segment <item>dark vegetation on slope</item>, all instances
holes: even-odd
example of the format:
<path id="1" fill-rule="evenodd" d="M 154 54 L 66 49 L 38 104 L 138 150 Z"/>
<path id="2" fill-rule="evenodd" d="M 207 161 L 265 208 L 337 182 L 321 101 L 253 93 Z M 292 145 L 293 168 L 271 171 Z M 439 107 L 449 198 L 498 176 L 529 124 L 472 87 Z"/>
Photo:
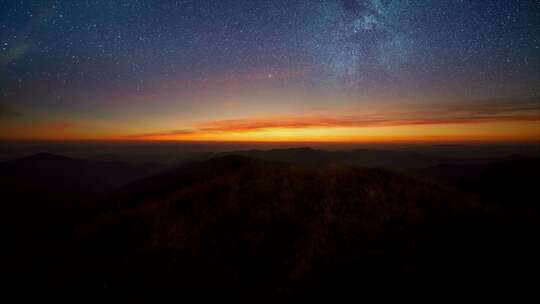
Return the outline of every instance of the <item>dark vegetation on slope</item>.
<path id="1" fill-rule="evenodd" d="M 77 159 L 45 153 L 35 155 L 0 163 L 0 193 L 2 204 L 2 211 L 0 215 L 0 233 L 3 243 L 2 269 L 15 280 L 40 281 L 40 276 L 54 271 L 48 259 L 62 260 L 64 256 L 58 254 L 71 242 L 74 226 L 90 220 L 96 215 L 100 203 L 112 192 L 131 182 L 159 171 L 159 167 L 142 165 L 138 166 L 117 162 L 105 162 Z"/>
<path id="2" fill-rule="evenodd" d="M 522 178 L 533 178 L 535 159 L 496 165 L 469 179 L 487 187 L 470 189 L 453 179 L 444 166 L 427 169 L 420 178 L 381 169 L 365 169 L 336 164 L 316 166 L 257 160 L 243 156 L 228 155 L 205 161 L 188 164 L 156 176 L 137 180 L 107 196 L 85 221 L 72 223 L 64 240 L 51 244 L 47 238 L 23 250 L 34 250 L 32 255 L 15 255 L 10 266 L 17 284 L 49 293 L 56 287 L 72 287 L 92 299 L 97 300 L 117 292 L 136 301 L 152 298 L 164 288 L 179 289 L 199 288 L 210 289 L 228 288 L 271 294 L 292 295 L 316 287 L 334 288 L 354 291 L 370 285 L 401 285 L 405 282 L 442 282 L 497 283 L 524 278 L 538 270 L 536 259 L 539 252 L 534 241 L 540 231 L 537 205 L 531 203 L 536 196 L 533 183 Z M 505 184 L 509 190 L 529 191 L 514 197 L 528 201 L 526 211 L 512 207 L 512 198 L 490 197 L 481 191 L 491 191 L 488 183 Z M 30 220 L 25 224 L 37 231 L 40 227 Z M 467 177 L 468 171 L 457 169 Z"/>
<path id="3" fill-rule="evenodd" d="M 480 197 L 483 201 L 498 205 L 502 207 L 513 209 L 528 209 L 530 213 L 540 209 L 538 189 L 540 178 L 540 158 L 528 157 L 511 157 L 506 159 L 485 163 L 460 164 L 452 163 L 439 165 L 419 170 L 418 172 L 420 176 L 424 176 L 443 183 L 454 186 L 470 194 Z"/>

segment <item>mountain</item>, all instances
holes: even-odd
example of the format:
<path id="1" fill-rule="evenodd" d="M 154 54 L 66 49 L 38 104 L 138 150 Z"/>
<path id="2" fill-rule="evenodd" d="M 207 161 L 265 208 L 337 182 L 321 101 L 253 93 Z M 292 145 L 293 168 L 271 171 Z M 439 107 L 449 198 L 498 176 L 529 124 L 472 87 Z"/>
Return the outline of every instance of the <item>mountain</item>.
<path id="1" fill-rule="evenodd" d="M 105 162 L 72 158 L 45 153 L 41 153 L 10 161 L 0 162 L 0 181 L 3 186 L 1 193 L 11 205 L 24 201 L 32 203 L 39 199 L 39 204 L 53 204 L 57 206 L 63 205 L 67 206 L 88 202 L 97 198 L 137 179 L 159 172 L 160 168 L 142 165 L 138 166 L 119 162 Z"/>
<path id="2" fill-rule="evenodd" d="M 60 212 L 69 212 L 70 217 L 81 210 L 85 212 L 84 208 L 93 208 L 95 203 L 122 186 L 140 178 L 159 172 L 160 168 L 142 165 L 138 166 L 119 162 L 105 162 L 72 158 L 46 153 L 41 153 L 10 161 L 0 162 L 0 182 L 2 186 L 0 194 L 3 198 L 4 206 L 9 212 L 4 213 L 8 218 L 8 220 L 18 218 L 13 215 L 21 213 L 27 216 L 37 216 L 39 221 L 43 216 L 68 218 Z"/>
<path id="3" fill-rule="evenodd" d="M 272 302 L 273 297 L 300 298 L 328 290 L 354 295 L 376 286 L 425 286 L 430 283 L 444 284 L 505 284 L 510 280 L 517 282 L 538 271 L 536 237 L 540 233 L 537 209 L 524 212 L 485 200 L 451 185 L 388 170 L 329 163 L 319 166 L 294 162 L 269 161 L 231 154 L 186 164 L 165 172 L 133 181 L 98 200 L 100 208 L 55 232 L 50 229 L 51 220 L 39 220 L 40 217 L 65 218 L 68 212 L 32 212 L 17 215 L 16 220 L 27 226 L 24 234 L 18 234 L 18 241 L 25 244 L 4 252 L 4 261 L 10 261 L 3 268 L 14 285 L 41 295 L 57 295 L 56 290 L 72 290 L 90 302 L 100 302 L 111 298 L 127 299 L 131 302 L 148 302 L 172 292 L 181 299 L 194 292 L 198 298 L 226 291 L 239 294 L 248 299 Z M 15 172 L 47 171 L 58 166 L 38 165 L 44 158 L 48 164 L 57 162 L 70 169 L 56 177 L 63 182 L 81 176 L 77 181 L 98 180 L 98 174 L 82 174 L 80 162 L 47 154 L 25 159 Z M 59 237 L 58 231 L 70 231 L 65 237 Z M 37 197 L 34 206 L 42 202 Z"/>
<path id="4" fill-rule="evenodd" d="M 217 157 L 227 155 L 236 155 L 263 160 L 284 162 L 314 166 L 328 165 L 335 164 L 374 168 L 412 169 L 423 168 L 450 161 L 450 158 L 411 151 L 399 151 L 376 149 L 360 149 L 344 151 L 330 151 L 320 150 L 307 147 L 303 148 L 280 149 L 264 150 L 248 150 L 227 152 L 217 154 Z"/>
<path id="5" fill-rule="evenodd" d="M 48 153 L 39 153 L 34 155 L 0 163 L 0 172 L 1 176 L 5 176 L 9 174 L 15 174 L 24 181 L 35 181 L 44 182 L 53 178 L 60 178 L 62 182 L 72 178 L 80 179 L 89 178 L 94 178 L 101 183 L 111 187 L 117 187 L 128 183 L 143 176 L 154 173 L 160 169 L 156 166 L 134 165 L 121 162 L 112 162 L 88 160 L 72 158 Z"/>
<path id="6" fill-rule="evenodd" d="M 15 257 L 22 263 L 15 263 L 14 260 L 6 259 L 9 263 L 5 268 L 24 276 L 25 270 L 33 269 L 33 263 L 47 255 L 55 255 L 50 250 L 55 252 L 63 248 L 72 236 L 74 226 L 92 218 L 99 209 L 99 205 L 105 197 L 123 185 L 148 175 L 158 172 L 159 168 L 130 165 L 118 162 L 105 162 L 77 159 L 45 153 L 40 153 L 26 157 L 0 163 L 0 194 L 2 211 L 0 217 L 0 236 L 4 242 L 4 255 Z"/>
<path id="7" fill-rule="evenodd" d="M 84 254 L 88 280 L 83 283 L 105 293 L 99 286 L 105 285 L 112 290 L 123 290 L 140 299 L 164 288 L 177 289 L 232 289 L 272 294 L 279 293 L 294 294 L 315 288 L 334 288 L 352 291 L 359 287 L 383 284 L 387 286 L 434 280 L 442 282 L 467 282 L 500 280 L 520 265 L 526 264 L 532 270 L 531 258 L 536 252 L 531 242 L 538 228 L 531 219 L 523 221 L 519 216 L 513 217 L 450 188 L 383 169 L 363 169 L 337 165 L 317 168 L 277 162 L 263 161 L 236 155 L 229 155 L 201 162 L 189 164 L 164 174 L 138 181 L 122 189 L 114 198 L 110 210 L 79 230 Z M 504 262 L 508 256 L 520 259 Z"/>
<path id="8" fill-rule="evenodd" d="M 434 180 L 454 186 L 466 192 L 480 196 L 484 201 L 511 208 L 527 208 L 537 210 L 540 206 L 538 203 L 537 184 L 540 179 L 540 158 L 532 157 L 521 157 L 516 156 L 500 159 L 495 161 L 463 164 L 457 163 L 445 163 L 435 166 L 418 170 L 419 175 L 428 177 Z"/>

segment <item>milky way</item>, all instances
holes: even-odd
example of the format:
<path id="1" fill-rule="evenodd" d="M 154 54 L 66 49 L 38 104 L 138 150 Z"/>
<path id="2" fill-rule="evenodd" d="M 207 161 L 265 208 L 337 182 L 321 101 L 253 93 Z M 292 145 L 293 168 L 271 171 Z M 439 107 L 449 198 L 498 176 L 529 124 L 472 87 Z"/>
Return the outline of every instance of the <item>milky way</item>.
<path id="1" fill-rule="evenodd" d="M 492 90 L 499 91 L 504 85 L 507 89 L 515 78 L 526 75 L 534 75 L 532 82 L 538 82 L 538 55 L 533 55 L 539 48 L 538 2 L 528 1 L 417 1 L 346 0 L 322 2 L 316 12 L 315 22 L 309 26 L 314 29 L 312 46 L 315 56 L 329 74 L 337 78 L 338 83 L 368 89 L 376 85 L 383 89 L 404 86 L 409 89 L 438 86 L 442 89 L 471 89 L 467 84 L 474 80 L 473 92 L 481 95 Z"/>
<path id="2" fill-rule="evenodd" d="M 498 98 L 531 98 L 540 95 L 540 1 L 470 1 L 312 0 L 126 1 L 91 0 L 81 1 L 0 1 L 0 103 L 4 112 L 24 114 L 25 109 L 38 109 L 70 115 L 94 117 L 114 116 L 117 112 L 153 110 L 174 106 L 193 113 L 193 120 L 207 108 L 215 107 L 219 96 L 229 104 L 253 100 L 245 107 L 264 111 L 265 96 L 273 101 L 268 107 L 295 108 L 294 96 L 302 95 L 302 103 L 324 104 L 366 102 L 383 99 L 443 100 L 456 99 L 484 100 Z M 132 108 L 117 109 L 110 106 L 121 100 L 130 100 Z M 137 108 L 136 102 L 147 104 Z"/>

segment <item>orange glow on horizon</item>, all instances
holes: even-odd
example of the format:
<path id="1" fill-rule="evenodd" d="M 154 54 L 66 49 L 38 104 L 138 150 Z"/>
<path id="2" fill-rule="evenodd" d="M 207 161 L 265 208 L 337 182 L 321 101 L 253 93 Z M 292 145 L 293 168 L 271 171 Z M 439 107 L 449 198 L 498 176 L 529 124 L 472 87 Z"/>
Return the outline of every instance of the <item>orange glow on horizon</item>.
<path id="1" fill-rule="evenodd" d="M 224 119 L 225 114 L 196 121 L 175 121 L 174 117 L 148 115 L 145 119 L 134 117 L 121 120 L 99 120 L 62 116 L 54 117 L 43 115 L 37 115 L 32 119 L 21 118 L 16 124 L 3 123 L 1 131 L 0 139 L 45 140 L 105 140 L 220 142 L 305 142 L 352 143 L 434 142 L 540 142 L 540 107 L 536 105 L 524 104 L 520 106 L 503 104 L 494 104 L 489 106 L 481 105 L 463 107 L 455 106 L 451 107 L 422 109 L 399 109 L 369 110 L 350 109 L 348 113 L 329 110 L 326 114 L 260 116 L 246 115 L 242 118 Z"/>
<path id="2" fill-rule="evenodd" d="M 243 130 L 189 131 L 167 134 L 152 134 L 134 138 L 138 140 L 157 141 L 186 141 L 253 142 L 320 142 L 337 143 L 342 142 L 346 143 L 419 142 L 487 142 L 513 141 L 540 142 L 540 124 L 536 122 L 486 122 L 488 123 L 463 124 L 411 125 L 372 127 L 283 127 L 260 128 Z"/>

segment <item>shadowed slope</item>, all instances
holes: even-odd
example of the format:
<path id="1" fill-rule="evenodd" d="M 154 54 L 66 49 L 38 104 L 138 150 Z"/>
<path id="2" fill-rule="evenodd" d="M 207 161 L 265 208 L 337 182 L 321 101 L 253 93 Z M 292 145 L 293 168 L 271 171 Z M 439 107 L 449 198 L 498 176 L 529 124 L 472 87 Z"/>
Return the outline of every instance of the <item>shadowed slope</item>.
<path id="1" fill-rule="evenodd" d="M 96 213 L 96 208 L 101 200 L 120 186 L 151 173 L 149 168 L 129 165 L 122 163 L 93 161 L 77 159 L 45 153 L 41 153 L 27 157 L 0 163 L 0 192 L 2 211 L 0 217 L 0 235 L 4 243 L 3 253 L 6 257 L 1 261 L 7 264 L 2 266 L 3 270 L 13 275 L 13 279 L 17 280 L 26 277 L 39 281 L 41 276 L 54 271 L 52 260 L 65 258 L 63 250 L 70 245 L 74 227 L 82 222 L 93 218 Z"/>
<path id="2" fill-rule="evenodd" d="M 280 163 L 265 162 L 238 156 L 227 156 L 199 163 L 189 164 L 178 170 L 139 182 L 126 188 L 128 194 L 118 196 L 115 208 L 81 231 L 91 255 L 105 258 L 87 262 L 94 267 L 104 267 L 110 275 L 100 278 L 116 288 L 134 289 L 144 293 L 161 287 L 208 288 L 241 287 L 275 291 L 299 287 L 350 287 L 361 282 L 397 283 L 401 280 L 426 280 L 433 277 L 440 279 L 472 280 L 489 277 L 492 272 L 489 265 L 502 252 L 506 252 L 509 239 L 498 232 L 503 229 L 495 213 L 448 189 L 380 169 L 360 169 L 338 166 L 316 169 Z"/>
<path id="3" fill-rule="evenodd" d="M 539 210 L 537 185 L 540 178 L 540 158 L 528 157 L 516 157 L 486 163 L 466 164 L 443 164 L 424 169 L 418 171 L 420 175 L 426 176 L 450 185 L 456 186 L 469 193 L 477 195 L 487 202 L 494 203 L 507 208 L 528 208 L 530 213 Z"/>
<path id="4" fill-rule="evenodd" d="M 89 296 L 89 301 L 101 301 L 114 294 L 135 302 L 151 301 L 165 289 L 178 291 L 182 300 L 186 289 L 232 289 L 248 297 L 265 295 L 304 296 L 314 288 L 328 288 L 355 293 L 367 286 L 383 286 L 387 288 L 409 284 L 437 282 L 497 283 L 520 279 L 525 274 L 537 271 L 536 257 L 540 253 L 532 241 L 539 232 L 536 213 L 509 212 L 501 207 L 481 204 L 466 194 L 440 185 L 381 169 L 362 169 L 341 165 L 307 166 L 258 160 L 236 155 L 230 155 L 182 166 L 177 169 L 130 183 L 101 203 L 100 215 L 85 223 L 79 222 L 74 236 L 60 240 L 40 238 L 39 221 L 28 226 L 28 238 L 20 238 L 31 245 L 15 251 L 8 270 L 17 275 L 17 285 L 50 294 L 53 287 L 70 287 Z"/>

